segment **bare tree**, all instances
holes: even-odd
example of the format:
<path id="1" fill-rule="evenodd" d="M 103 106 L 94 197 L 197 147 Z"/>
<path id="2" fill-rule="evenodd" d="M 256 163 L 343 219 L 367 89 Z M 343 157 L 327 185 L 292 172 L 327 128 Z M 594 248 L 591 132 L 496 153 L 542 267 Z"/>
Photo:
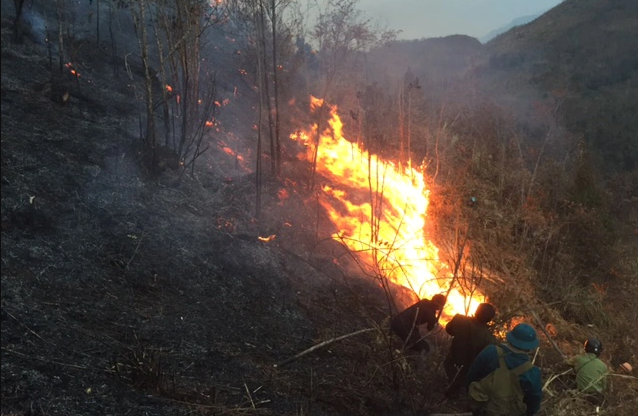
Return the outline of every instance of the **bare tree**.
<path id="1" fill-rule="evenodd" d="M 56 9 L 58 20 L 58 52 L 59 70 L 61 75 L 63 73 L 65 60 L 64 57 L 65 46 L 64 37 L 64 27 L 66 19 L 66 6 L 64 0 L 56 0 Z"/>
<path id="2" fill-rule="evenodd" d="M 320 70 L 320 78 L 315 89 L 319 91 L 322 98 L 330 100 L 336 84 L 346 79 L 346 69 L 357 68 L 356 61 L 362 57 L 365 63 L 365 54 L 372 47 L 382 45 L 395 38 L 397 32 L 382 30 L 374 26 L 373 21 L 364 14 L 358 7 L 358 0 L 329 0 L 327 10 L 321 12 L 313 34 L 315 41 L 319 46 Z M 309 185 L 313 186 L 317 160 L 317 151 L 320 145 L 319 140 L 323 129 L 321 124 L 325 114 L 325 108 L 323 105 L 318 113 L 318 126 L 315 138 L 315 152 L 311 165 L 311 173 Z M 346 90 L 346 82 L 341 82 Z M 350 78 L 348 84 L 354 84 Z"/>
<path id="3" fill-rule="evenodd" d="M 277 174 L 281 174 L 281 153 L 280 130 L 279 96 L 279 91 L 278 72 L 279 68 L 278 64 L 277 45 L 278 13 L 277 2 L 274 0 L 270 0 L 270 7 L 269 12 L 271 24 L 272 40 L 272 57 L 273 77 L 274 99 L 275 124 L 274 129 L 275 134 L 274 138 L 275 142 L 275 153 L 274 151 L 276 170 Z"/>
<path id="4" fill-rule="evenodd" d="M 14 5 L 16 13 L 13 23 L 13 39 L 15 43 L 21 43 L 24 41 L 24 37 L 22 23 L 22 17 L 23 7 L 26 0 L 13 0 Z"/>
<path id="5" fill-rule="evenodd" d="M 215 73 L 213 68 L 202 68 L 201 50 L 205 31 L 221 20 L 217 5 L 204 0 L 140 0 L 131 9 L 138 40 L 144 78 L 144 91 L 146 107 L 146 136 L 144 142 L 144 152 L 147 156 L 145 161 L 155 174 L 158 167 L 158 150 L 167 159 L 168 165 L 173 165 L 173 159 L 182 169 L 182 176 L 188 167 L 193 173 L 195 160 L 208 148 L 202 147 L 203 139 L 215 122 Z M 160 106 L 163 110 L 165 134 L 164 147 L 158 144 L 155 128 L 155 112 Z M 150 43 L 155 43 L 157 50 L 157 62 L 151 65 Z M 153 39 L 147 26 L 152 28 Z M 173 139 L 172 146 L 170 142 L 171 132 Z"/>
<path id="6" fill-rule="evenodd" d="M 205 31 L 223 20 L 224 12 L 216 3 L 211 6 L 208 2 L 201 0 L 162 0 L 156 2 L 155 17 L 157 24 L 157 44 L 159 52 L 159 71 L 157 75 L 161 77 L 162 89 L 162 100 L 158 105 L 162 106 L 164 115 L 166 132 L 165 145 L 169 145 L 168 131 L 170 127 L 168 117 L 176 117 L 178 124 L 178 140 L 173 145 L 178 156 L 185 168 L 190 165 L 192 172 L 194 160 L 200 155 L 202 139 L 206 131 L 214 124 L 215 108 L 215 74 L 213 68 L 203 68 L 201 53 L 205 36 Z M 169 99 L 174 103 L 172 112 L 169 108 Z"/>
<path id="7" fill-rule="evenodd" d="M 138 42 L 141 58 L 144 76 L 144 90 L 146 113 L 146 130 L 144 139 L 143 156 L 146 166 L 149 167 L 152 173 L 156 173 L 158 159 L 157 158 L 154 117 L 153 94 L 153 74 L 150 66 L 149 57 L 149 40 L 146 21 L 147 17 L 147 0 L 138 0 L 137 7 L 131 7 L 133 19 L 138 38 Z"/>

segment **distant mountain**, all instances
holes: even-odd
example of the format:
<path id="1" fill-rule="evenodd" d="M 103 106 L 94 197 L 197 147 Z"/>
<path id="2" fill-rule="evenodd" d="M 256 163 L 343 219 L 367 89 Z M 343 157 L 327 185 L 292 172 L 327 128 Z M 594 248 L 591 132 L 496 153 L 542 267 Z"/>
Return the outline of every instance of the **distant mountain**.
<path id="1" fill-rule="evenodd" d="M 499 35 L 506 32 L 512 28 L 526 24 L 538 18 L 542 14 L 535 14 L 531 15 L 519 17 L 513 20 L 508 24 L 506 25 L 491 31 L 485 35 L 479 38 L 479 39 L 483 44 L 489 41 Z"/>
<path id="2" fill-rule="evenodd" d="M 566 0 L 539 17 L 527 16 L 529 23 L 515 26 L 484 44 L 472 37 L 458 35 L 446 37 L 396 42 L 369 52 L 368 70 L 374 80 L 383 80 L 400 77 L 409 69 L 420 82 L 432 102 L 455 102 L 470 106 L 476 98 L 486 99 L 513 113 L 524 130 L 531 131 L 542 140 L 545 135 L 534 126 L 540 108 L 553 108 L 557 118 L 571 134 L 584 139 L 593 147 L 608 172 L 638 170 L 638 52 L 638 0 Z"/>
<path id="3" fill-rule="evenodd" d="M 409 68 L 421 82 L 430 96 L 438 96 L 448 89 L 450 85 L 460 80 L 464 77 L 474 58 L 481 53 L 484 47 L 477 39 L 466 35 L 451 35 L 451 36 L 413 40 L 401 40 L 371 51 L 368 57 L 369 72 L 377 79 L 382 79 L 386 76 L 401 78 Z"/>
<path id="4" fill-rule="evenodd" d="M 597 151 L 608 170 L 630 170 L 638 168 L 638 52 L 638 0 L 567 0 L 528 24 L 516 27 L 485 44 L 480 64 L 476 65 L 474 75 L 480 78 L 486 90 L 494 95 L 509 96 L 510 100 L 546 102 L 554 101 L 564 119 L 566 129 L 586 139 Z"/>

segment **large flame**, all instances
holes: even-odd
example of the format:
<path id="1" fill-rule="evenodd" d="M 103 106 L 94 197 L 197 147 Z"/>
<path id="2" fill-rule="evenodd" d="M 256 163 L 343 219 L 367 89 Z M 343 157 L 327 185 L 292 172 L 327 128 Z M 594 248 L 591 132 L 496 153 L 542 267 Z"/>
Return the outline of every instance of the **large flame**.
<path id="1" fill-rule="evenodd" d="M 333 236 L 341 241 L 352 251 L 358 253 L 369 269 L 382 278 L 386 278 L 413 291 L 418 298 L 428 298 L 438 293 L 447 294 L 452 280 L 452 272 L 439 258 L 437 247 L 426 238 L 425 231 L 429 192 L 426 187 L 423 170 L 419 168 L 400 168 L 393 162 L 384 160 L 345 139 L 342 132 L 343 125 L 335 106 L 328 105 L 321 99 L 311 97 L 311 111 L 316 111 L 326 105 L 330 115 L 327 127 L 321 133 L 316 147 L 318 125 L 314 125 L 306 131 L 301 131 L 291 135 L 292 139 L 300 141 L 306 146 L 304 157 L 314 161 L 316 151 L 316 173 L 328 179 L 329 183 L 322 186 L 324 194 L 320 201 L 338 230 Z M 472 314 L 483 298 L 480 293 L 474 292 L 472 297 L 465 296 L 452 286 L 442 318 L 444 322 L 457 313 Z"/>

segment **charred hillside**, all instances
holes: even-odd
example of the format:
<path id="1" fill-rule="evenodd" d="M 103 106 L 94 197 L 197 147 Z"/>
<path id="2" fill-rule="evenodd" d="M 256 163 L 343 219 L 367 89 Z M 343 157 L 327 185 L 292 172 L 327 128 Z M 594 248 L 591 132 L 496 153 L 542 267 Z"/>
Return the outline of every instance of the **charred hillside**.
<path id="1" fill-rule="evenodd" d="M 254 175 L 242 171 L 236 160 L 217 145 L 215 167 L 192 179 L 187 176 L 176 186 L 180 174 L 167 170 L 155 180 L 148 180 L 136 147 L 138 123 L 123 116 L 137 111 L 134 92 L 110 69 L 108 52 L 82 55 L 82 83 L 79 89 L 73 78 L 58 81 L 71 95 L 64 105 L 52 98 L 46 48 L 27 37 L 23 45 L 11 44 L 10 21 L 3 19 L 2 40 L 2 415 L 137 414 L 169 415 L 190 414 L 303 414 L 313 409 L 314 414 L 364 414 L 392 403 L 372 393 L 352 402 L 351 392 L 362 389 L 374 368 L 369 366 L 369 348 L 337 348 L 310 358 L 316 365 L 277 370 L 273 365 L 310 346 L 316 340 L 354 332 L 383 319 L 384 295 L 368 283 L 339 274 L 324 249 L 315 249 L 312 259 L 302 249 L 313 246 L 311 230 L 304 230 L 304 199 L 291 188 L 288 206 L 281 208 L 276 194 L 288 185 L 274 180 L 265 184 L 262 219 L 256 222 L 250 206 L 254 206 Z M 269 244 L 258 239 L 277 231 L 277 240 Z M 280 229 L 287 220 L 297 225 L 294 232 Z M 363 335 L 356 341 L 376 344 L 375 337 Z M 339 381 L 344 371 L 354 377 L 345 385 Z"/>

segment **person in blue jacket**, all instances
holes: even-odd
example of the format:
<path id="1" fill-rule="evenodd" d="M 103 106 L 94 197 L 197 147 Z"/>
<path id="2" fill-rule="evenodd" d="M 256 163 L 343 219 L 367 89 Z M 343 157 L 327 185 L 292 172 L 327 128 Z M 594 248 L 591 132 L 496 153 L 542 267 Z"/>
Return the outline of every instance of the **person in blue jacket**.
<path id="1" fill-rule="evenodd" d="M 498 346 L 503 350 L 505 363 L 509 369 L 513 369 L 530 360 L 528 353 L 538 347 L 539 343 L 536 332 L 530 325 L 522 323 L 515 326 L 506 336 L 506 342 Z M 526 416 L 533 416 L 540 410 L 542 398 L 542 389 L 540 369 L 534 366 L 519 376 L 519 381 L 524 397 L 524 402 L 527 408 Z M 481 351 L 468 370 L 466 381 L 468 389 L 472 382 L 479 381 L 494 371 L 499 367 L 498 351 L 496 345 L 489 345 Z"/>

